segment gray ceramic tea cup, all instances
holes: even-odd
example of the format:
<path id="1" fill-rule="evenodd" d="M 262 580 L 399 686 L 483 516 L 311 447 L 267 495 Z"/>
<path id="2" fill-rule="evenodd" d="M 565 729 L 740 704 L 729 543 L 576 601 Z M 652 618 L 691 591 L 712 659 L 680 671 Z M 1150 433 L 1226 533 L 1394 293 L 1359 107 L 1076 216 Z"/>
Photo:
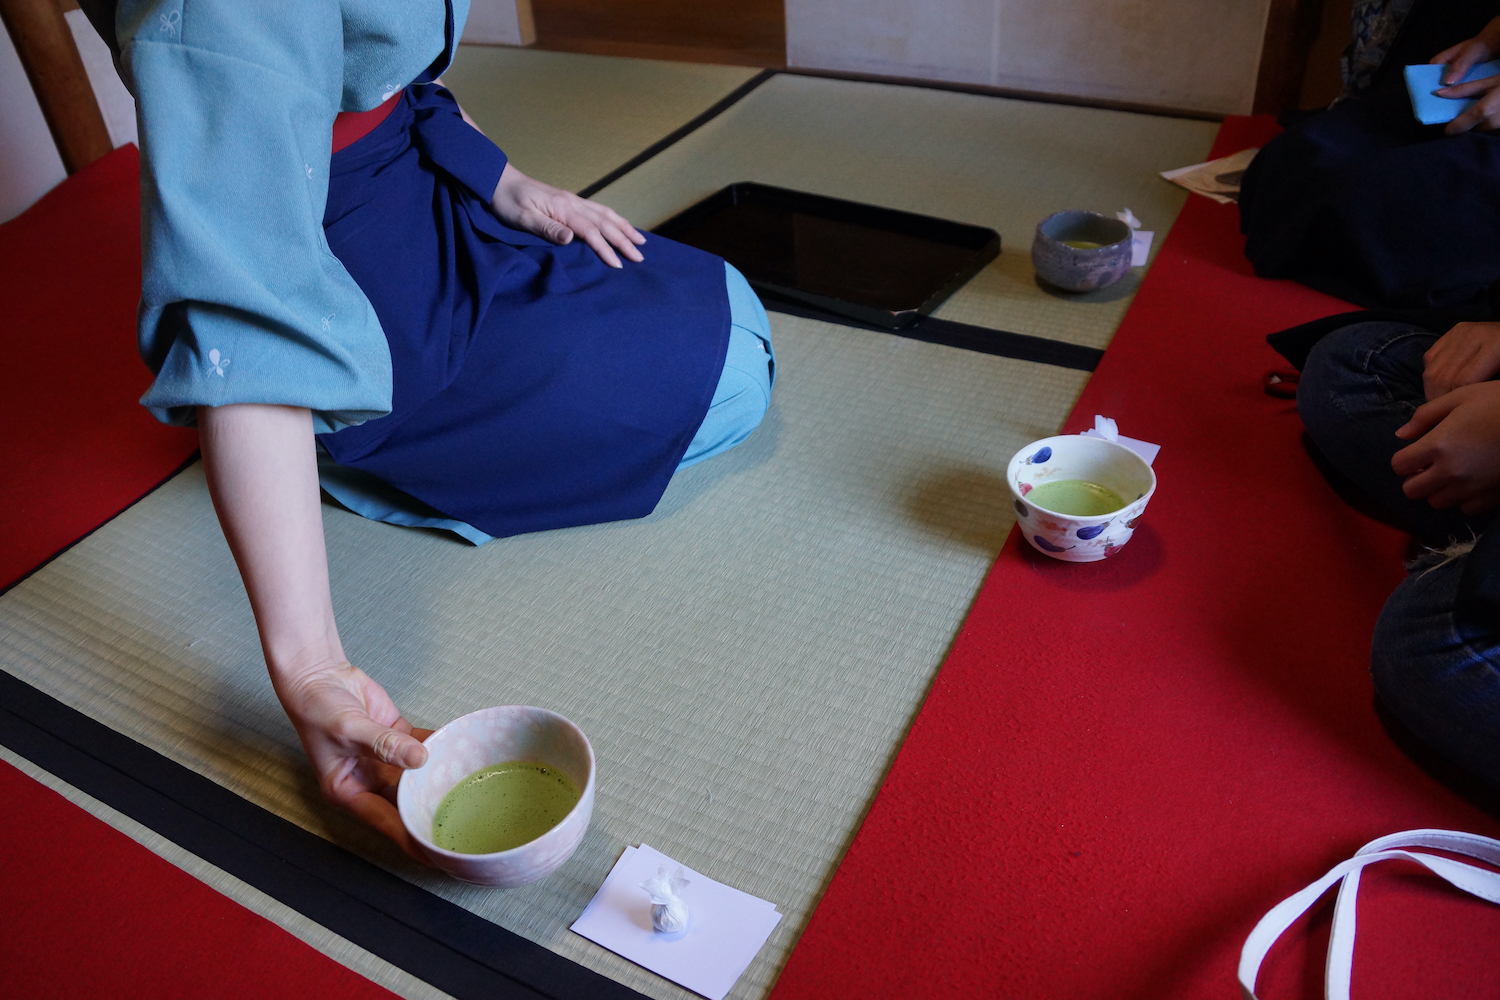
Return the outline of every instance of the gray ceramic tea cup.
<path id="1" fill-rule="evenodd" d="M 402 772 L 397 791 L 397 807 L 403 824 L 438 868 L 463 881 L 507 889 L 537 881 L 559 868 L 576 851 L 589 825 L 595 794 L 595 758 L 588 740 L 577 726 L 556 712 L 528 706 L 502 706 L 484 709 L 457 719 L 427 737 L 428 761 L 420 768 Z M 432 840 L 434 814 L 445 795 L 458 783 L 479 769 L 513 760 L 535 761 L 558 768 L 582 791 L 579 802 L 557 825 L 532 841 L 510 850 L 484 854 L 466 854 L 438 848 Z"/>
<path id="2" fill-rule="evenodd" d="M 1098 213 L 1085 211 L 1065 211 L 1052 214 L 1038 224 L 1032 248 L 1032 260 L 1036 273 L 1049 284 L 1069 292 L 1084 292 L 1105 287 L 1121 279 L 1131 268 L 1133 235 L 1131 228 L 1124 222 Z M 1098 243 L 1098 248 L 1079 248 L 1067 245 L 1066 241 Z"/>

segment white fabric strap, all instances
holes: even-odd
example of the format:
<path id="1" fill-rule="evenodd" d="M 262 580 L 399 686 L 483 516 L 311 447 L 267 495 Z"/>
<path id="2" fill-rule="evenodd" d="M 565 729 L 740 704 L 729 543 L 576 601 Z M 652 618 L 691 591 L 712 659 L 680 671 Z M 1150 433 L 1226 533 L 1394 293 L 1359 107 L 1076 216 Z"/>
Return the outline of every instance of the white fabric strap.
<path id="1" fill-rule="evenodd" d="M 1412 830 L 1379 838 L 1361 847 L 1354 857 L 1334 867 L 1322 878 L 1270 909 L 1249 935 L 1242 951 L 1238 974 L 1244 1000 L 1255 1000 L 1254 987 L 1261 965 L 1277 939 L 1335 883 L 1343 880 L 1333 914 L 1324 989 L 1328 1000 L 1349 1000 L 1356 921 L 1356 903 L 1361 869 L 1372 863 L 1397 858 L 1416 862 L 1461 890 L 1500 905 L 1500 873 L 1438 855 L 1408 850 L 1404 848 L 1433 848 L 1460 854 L 1500 867 L 1500 841 L 1476 835 L 1444 830 Z"/>

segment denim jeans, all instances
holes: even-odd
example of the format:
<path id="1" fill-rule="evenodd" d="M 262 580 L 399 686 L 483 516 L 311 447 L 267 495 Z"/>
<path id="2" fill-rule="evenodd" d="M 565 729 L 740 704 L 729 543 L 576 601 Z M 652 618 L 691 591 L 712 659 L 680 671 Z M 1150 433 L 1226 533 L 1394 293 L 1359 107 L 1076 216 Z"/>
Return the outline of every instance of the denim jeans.
<path id="1" fill-rule="evenodd" d="M 1388 600 L 1377 623 L 1372 643 L 1372 673 L 1377 694 L 1388 709 L 1423 742 L 1500 789 L 1500 623 L 1459 622 L 1453 610 L 1466 555 L 1455 558 L 1421 560 Z M 1486 528 L 1491 517 L 1467 518 L 1456 510 L 1438 511 L 1424 501 L 1409 500 L 1401 491 L 1401 479 L 1390 469 L 1391 456 L 1408 443 L 1393 434 L 1425 400 L 1422 382 L 1423 354 L 1438 339 L 1431 332 L 1400 323 L 1363 323 L 1342 328 L 1321 341 L 1311 353 L 1298 388 L 1298 407 L 1309 436 L 1330 463 L 1423 542 L 1434 547 L 1471 539 Z"/>

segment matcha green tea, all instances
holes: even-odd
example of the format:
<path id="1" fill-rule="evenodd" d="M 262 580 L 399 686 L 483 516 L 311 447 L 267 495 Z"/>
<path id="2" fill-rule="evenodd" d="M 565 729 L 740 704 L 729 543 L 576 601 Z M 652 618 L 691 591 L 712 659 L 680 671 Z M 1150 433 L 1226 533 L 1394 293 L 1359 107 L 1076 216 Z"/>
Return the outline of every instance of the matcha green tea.
<path id="1" fill-rule="evenodd" d="M 1056 513 L 1074 516 L 1095 516 L 1110 513 L 1125 506 L 1125 501 L 1113 491 L 1101 485 L 1083 480 L 1058 480 L 1037 486 L 1026 495 L 1026 501 L 1036 506 Z"/>
<path id="2" fill-rule="evenodd" d="M 1064 245 L 1077 249 L 1089 250 L 1101 248 L 1104 244 L 1097 242 L 1082 240 L 1061 240 Z"/>
<path id="3" fill-rule="evenodd" d="M 571 780 L 556 767 L 531 761 L 509 761 L 483 768 L 466 777 L 444 796 L 433 816 L 432 842 L 438 847 L 458 853 L 482 854 L 508 850 L 532 841 L 558 824 L 580 800 L 581 793 Z"/>

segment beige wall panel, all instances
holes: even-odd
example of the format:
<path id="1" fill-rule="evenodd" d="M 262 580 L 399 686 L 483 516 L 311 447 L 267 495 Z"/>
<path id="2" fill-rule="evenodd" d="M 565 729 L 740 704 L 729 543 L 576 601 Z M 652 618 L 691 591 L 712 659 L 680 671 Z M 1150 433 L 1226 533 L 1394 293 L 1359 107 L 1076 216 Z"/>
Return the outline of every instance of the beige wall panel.
<path id="1" fill-rule="evenodd" d="M 1220 113 L 1246 113 L 1252 104 L 1265 22 L 1270 0 L 787 0 L 788 63 L 792 66 L 924 78 Z"/>

